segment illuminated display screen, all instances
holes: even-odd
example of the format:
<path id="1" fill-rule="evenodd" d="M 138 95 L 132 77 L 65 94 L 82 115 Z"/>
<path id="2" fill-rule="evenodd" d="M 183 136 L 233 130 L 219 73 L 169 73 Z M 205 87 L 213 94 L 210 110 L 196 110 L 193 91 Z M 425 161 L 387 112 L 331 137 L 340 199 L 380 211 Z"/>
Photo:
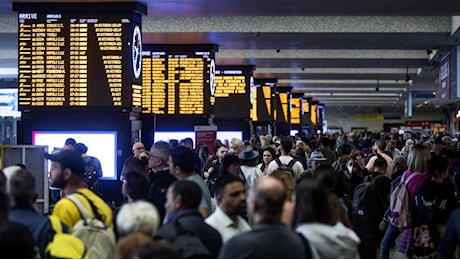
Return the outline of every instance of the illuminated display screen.
<path id="1" fill-rule="evenodd" d="M 277 102 L 276 111 L 275 109 L 274 119 L 278 121 L 285 121 L 285 122 L 289 121 L 288 107 L 289 107 L 290 94 L 288 93 L 278 93 L 275 97 L 275 102 Z"/>
<path id="2" fill-rule="evenodd" d="M 143 73 L 142 80 L 142 88 L 143 92 L 142 103 L 142 113 L 152 113 L 160 115 L 177 115 L 210 114 L 211 110 L 209 101 L 212 92 L 214 92 L 214 86 L 210 83 L 214 78 L 212 66 L 214 66 L 214 53 L 217 47 L 213 45 L 144 45 L 142 69 Z"/>
<path id="3" fill-rule="evenodd" d="M 292 124 L 300 124 L 301 119 L 302 105 L 302 100 L 300 97 L 296 97 L 291 99 L 291 103 L 290 122 Z"/>
<path id="4" fill-rule="evenodd" d="M 278 121 L 289 122 L 290 122 L 289 107 L 290 107 L 291 97 L 291 91 L 292 87 L 276 87 L 276 92 L 274 101 L 275 103 L 274 120 Z"/>
<path id="5" fill-rule="evenodd" d="M 310 108 L 311 108 L 310 111 L 310 120 L 312 125 L 316 125 L 317 123 L 317 106 L 315 105 L 311 105 Z"/>
<path id="6" fill-rule="evenodd" d="M 97 157 L 101 163 L 101 166 L 103 171 L 103 175 L 102 179 L 115 180 L 117 176 L 117 166 L 116 168 L 117 160 L 117 132 L 86 131 L 32 131 L 32 145 L 41 145 L 48 146 L 48 151 L 50 154 L 53 150 L 62 148 L 67 138 L 74 138 L 76 142 L 85 144 L 88 148 L 87 155 Z"/>
<path id="7" fill-rule="evenodd" d="M 35 4 L 31 5 L 21 4 L 14 4 L 13 8 L 18 12 L 18 51 L 19 57 L 18 61 L 19 101 L 20 110 L 34 110 L 45 107 L 141 107 L 141 52 L 142 48 L 140 27 L 141 17 L 140 13 L 133 14 L 129 9 L 122 14 L 92 13 L 90 7 L 84 11 L 74 10 L 73 5 L 59 4 Z"/>
<path id="8" fill-rule="evenodd" d="M 250 89 L 253 66 L 217 66 L 215 73 L 215 81 L 214 79 L 215 88 L 214 95 L 210 97 L 210 103 L 213 107 L 215 116 L 218 118 L 249 118 L 251 104 Z"/>
<path id="9" fill-rule="evenodd" d="M 310 103 L 308 101 L 304 101 L 303 106 L 302 104 L 303 109 L 303 113 L 309 113 L 310 111 Z"/>
<path id="10" fill-rule="evenodd" d="M 193 141 L 195 146 L 196 145 L 195 138 L 195 132 L 191 131 L 158 131 L 154 132 L 154 142 L 163 141 L 170 142 L 168 141 L 174 139 L 179 141 L 186 138 L 191 138 Z M 226 140 L 224 139 L 230 140 L 233 138 L 237 138 L 241 140 L 243 140 L 243 132 L 241 131 L 217 131 L 216 136 L 216 138 L 222 141 Z"/>
<path id="11" fill-rule="evenodd" d="M 250 115 L 253 122 L 272 122 L 274 118 L 274 113 L 272 104 L 274 99 L 274 90 L 277 79 L 255 79 L 252 104 Z"/>

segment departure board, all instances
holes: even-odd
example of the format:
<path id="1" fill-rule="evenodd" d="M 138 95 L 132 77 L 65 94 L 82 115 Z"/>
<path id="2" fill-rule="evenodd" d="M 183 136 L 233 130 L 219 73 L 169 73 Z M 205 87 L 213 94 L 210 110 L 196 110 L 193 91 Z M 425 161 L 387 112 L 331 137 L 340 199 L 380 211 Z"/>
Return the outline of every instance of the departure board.
<path id="1" fill-rule="evenodd" d="M 121 107 L 141 107 L 142 88 L 141 81 L 141 52 L 142 48 L 140 23 L 142 14 L 137 4 L 39 4 L 27 4 L 15 3 L 12 8 L 18 12 L 18 55 L 19 106 L 20 110 L 36 110 L 67 107 L 71 108 L 84 107 L 112 108 Z"/>
<path id="2" fill-rule="evenodd" d="M 215 69 L 214 56 L 217 49 L 217 45 L 163 45 L 149 44 L 143 46 L 142 83 L 143 96 L 142 99 L 142 112 L 163 115 L 206 115 L 211 114 L 210 95 L 215 91 L 214 86 L 211 82 L 214 81 L 214 73 Z"/>
<path id="3" fill-rule="evenodd" d="M 291 93 L 292 87 L 278 87 L 277 85 L 276 89 L 274 103 L 275 101 L 274 114 L 274 119 L 275 121 L 290 122 L 290 113 L 289 109 L 291 100 Z"/>
<path id="4" fill-rule="evenodd" d="M 300 124 L 301 120 L 302 113 L 303 99 L 300 97 L 304 94 L 294 93 L 292 95 L 290 113 L 290 124 L 296 125 L 294 124 Z"/>
<path id="5" fill-rule="evenodd" d="M 215 72 L 215 80 L 214 78 L 215 89 L 214 94 L 210 96 L 210 103 L 213 109 L 216 118 L 241 118 L 248 119 L 250 114 L 251 102 L 251 83 L 252 73 L 255 66 L 249 65 L 243 65 L 241 66 L 217 66 Z"/>
<path id="6" fill-rule="evenodd" d="M 277 80 L 275 79 L 254 79 L 254 86 L 252 105 L 250 113 L 250 118 L 255 122 L 272 122 L 274 118 L 273 117 L 274 112 L 273 109 L 273 103 L 274 99 L 275 91 L 274 91 Z"/>

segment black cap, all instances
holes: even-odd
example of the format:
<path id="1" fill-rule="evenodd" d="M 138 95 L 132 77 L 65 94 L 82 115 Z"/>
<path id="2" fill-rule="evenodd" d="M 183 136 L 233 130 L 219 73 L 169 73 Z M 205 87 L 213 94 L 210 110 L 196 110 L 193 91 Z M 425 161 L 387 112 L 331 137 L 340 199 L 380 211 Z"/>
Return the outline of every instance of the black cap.
<path id="1" fill-rule="evenodd" d="M 86 165 L 82 157 L 78 152 L 71 150 L 61 150 L 57 152 L 50 154 L 45 154 L 45 157 L 51 161 L 60 163 L 62 165 L 63 169 L 68 168 L 75 174 L 79 175 L 79 176 L 83 177 L 85 172 L 86 172 Z"/>

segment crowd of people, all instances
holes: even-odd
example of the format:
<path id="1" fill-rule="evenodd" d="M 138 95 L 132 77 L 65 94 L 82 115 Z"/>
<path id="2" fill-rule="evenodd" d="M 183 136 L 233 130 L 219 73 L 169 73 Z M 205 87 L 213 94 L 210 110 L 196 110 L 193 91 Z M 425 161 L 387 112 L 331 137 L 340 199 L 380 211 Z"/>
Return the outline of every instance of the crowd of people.
<path id="1" fill-rule="evenodd" d="M 114 210 L 88 185 L 85 153 L 68 147 L 46 156 L 51 162 L 50 185 L 61 190 L 62 196 L 55 204 L 49 216 L 40 215 L 35 209 L 36 195 L 33 170 L 25 165 L 18 165 L 0 172 L 0 256 L 7 258 L 269 258 L 390 258 L 390 249 L 398 250 L 411 258 L 455 258 L 460 244 L 459 174 L 460 160 L 457 138 L 444 133 L 425 135 L 418 133 L 368 133 L 280 136 L 263 135 L 246 140 L 216 140 L 215 152 L 201 144 L 195 149 L 192 139 L 156 141 L 148 150 L 141 141 L 133 144 L 133 156 L 125 160 L 120 176 L 125 202 Z"/>

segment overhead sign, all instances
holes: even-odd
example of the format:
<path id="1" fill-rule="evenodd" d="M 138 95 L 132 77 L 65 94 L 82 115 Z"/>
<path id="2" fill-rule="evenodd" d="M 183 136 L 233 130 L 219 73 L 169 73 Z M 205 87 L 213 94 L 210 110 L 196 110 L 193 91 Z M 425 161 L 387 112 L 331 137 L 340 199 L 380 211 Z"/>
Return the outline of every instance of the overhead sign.
<path id="1" fill-rule="evenodd" d="M 215 76 L 215 92 L 210 98 L 210 103 L 216 118 L 237 118 L 248 119 L 250 114 L 251 104 L 251 84 L 252 72 L 255 66 L 249 65 L 236 65 L 234 66 L 217 66 Z"/>
<path id="2" fill-rule="evenodd" d="M 81 107 L 141 107 L 141 52 L 142 48 L 141 29 L 141 13 L 137 8 L 138 4 L 116 4 L 100 3 L 96 5 L 91 3 L 78 5 L 61 3 L 57 4 L 45 3 L 39 4 L 23 3 L 14 3 L 13 10 L 18 12 L 18 56 L 19 106 L 20 110 L 39 110 L 44 108 Z"/>
<path id="3" fill-rule="evenodd" d="M 143 52 L 143 75 L 142 88 L 143 92 L 142 99 L 142 112 L 160 115 L 198 115 L 211 114 L 210 96 L 214 89 L 211 84 L 212 65 L 214 61 L 214 54 L 217 49 L 217 45 L 163 45 L 145 44 Z"/>

